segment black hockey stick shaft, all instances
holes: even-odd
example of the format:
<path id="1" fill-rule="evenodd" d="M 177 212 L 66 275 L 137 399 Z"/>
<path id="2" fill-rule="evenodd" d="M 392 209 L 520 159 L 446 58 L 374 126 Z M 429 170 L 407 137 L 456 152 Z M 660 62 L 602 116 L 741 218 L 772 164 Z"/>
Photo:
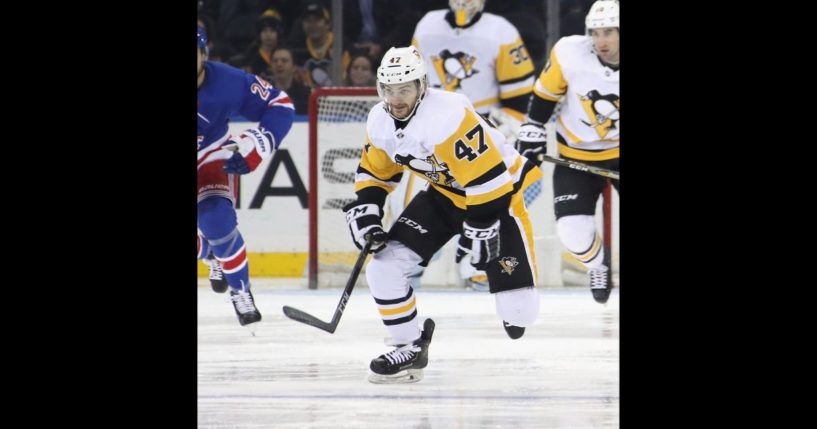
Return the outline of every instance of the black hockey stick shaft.
<path id="1" fill-rule="evenodd" d="M 539 156 L 541 160 L 549 162 L 589 173 L 594 174 L 616 180 L 620 180 L 620 174 L 619 172 L 602 168 L 593 166 L 578 162 L 569 160 L 565 160 L 548 156 L 543 154 Z"/>
<path id="2" fill-rule="evenodd" d="M 339 302 L 335 310 L 333 317 L 329 323 L 322 321 L 311 315 L 295 308 L 288 306 L 283 306 L 283 311 L 286 316 L 293 320 L 324 330 L 331 334 L 335 332 L 348 301 L 354 288 L 364 263 L 373 243 L 372 236 L 369 234 L 366 235 L 366 242 L 360 253 L 351 273 Z"/>

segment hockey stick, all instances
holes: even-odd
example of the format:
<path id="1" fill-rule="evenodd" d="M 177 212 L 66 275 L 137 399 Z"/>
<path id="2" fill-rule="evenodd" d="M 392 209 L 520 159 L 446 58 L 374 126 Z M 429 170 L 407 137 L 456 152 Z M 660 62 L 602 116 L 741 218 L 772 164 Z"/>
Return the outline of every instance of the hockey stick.
<path id="1" fill-rule="evenodd" d="M 366 242 L 360 253 L 351 273 L 339 302 L 336 308 L 332 319 L 329 323 L 322 321 L 311 315 L 295 308 L 288 306 L 283 306 L 283 311 L 286 316 L 294 320 L 326 331 L 331 334 L 335 332 L 346 305 L 354 288 L 364 263 L 373 243 L 372 236 L 369 234 L 365 235 Z"/>
<path id="2" fill-rule="evenodd" d="M 620 180 L 620 174 L 619 172 L 589 165 L 574 161 L 555 158 L 542 154 L 539 156 L 541 160 L 553 163 L 578 170 L 605 177 L 615 180 Z"/>

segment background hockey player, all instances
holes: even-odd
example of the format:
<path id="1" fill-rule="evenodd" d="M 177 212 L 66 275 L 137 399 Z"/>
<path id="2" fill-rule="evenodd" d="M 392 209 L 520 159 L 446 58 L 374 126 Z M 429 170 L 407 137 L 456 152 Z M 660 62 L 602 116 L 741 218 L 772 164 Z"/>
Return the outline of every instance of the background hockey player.
<path id="1" fill-rule="evenodd" d="M 517 340 L 536 319 L 539 306 L 531 228 L 521 191 L 542 176 L 541 171 L 504 141 L 503 135 L 484 120 L 464 95 L 428 88 L 425 63 L 414 46 L 389 49 L 377 70 L 377 88 L 382 101 L 372 108 L 367 119 L 367 137 L 355 181 L 357 200 L 344 207 L 353 240 L 360 249 L 364 244 L 366 233 L 375 237 L 374 255 L 366 269 L 367 280 L 382 319 L 396 345 L 395 349 L 372 360 L 370 380 L 375 383 L 419 381 L 428 359 L 428 350 L 435 324 L 427 318 L 421 331 L 418 321 L 417 301 L 408 277 L 416 267 L 426 265 L 433 254 L 455 235 L 460 234 L 458 252 L 478 268 L 486 271 L 499 315 L 509 336 Z M 387 195 L 399 182 L 405 170 L 424 178 L 431 185 L 412 200 L 387 233 L 382 228 L 383 205 Z"/>
<path id="2" fill-rule="evenodd" d="M 478 113 L 488 117 L 492 107 L 499 109 L 519 120 L 523 120 L 534 81 L 534 66 L 517 29 L 503 17 L 490 13 L 483 12 L 485 0 L 449 0 L 449 9 L 429 11 L 417 25 L 412 42 L 419 50 L 429 68 L 428 72 L 429 86 L 463 94 L 467 96 Z"/>
<path id="3" fill-rule="evenodd" d="M 517 147 L 520 153 L 539 164 L 539 155 L 546 153 L 546 136 L 543 124 L 548 121 L 560 99 L 562 103 L 556 125 L 556 138 L 561 157 L 619 171 L 619 5 L 617 1 L 599 0 L 593 4 L 586 18 L 587 34 L 561 38 L 552 49 L 549 60 L 535 84 L 527 122 L 520 127 L 517 138 Z M 607 182 L 605 178 L 557 165 L 553 172 L 554 204 L 558 235 L 565 247 L 588 268 L 591 290 L 595 301 L 602 303 L 607 302 L 612 287 L 610 258 L 596 229 L 594 216 L 597 200 Z M 613 180 L 613 184 L 619 192 L 619 180 Z"/>
<path id="4" fill-rule="evenodd" d="M 507 137 L 515 135 L 519 124 L 523 120 L 534 80 L 534 66 L 517 29 L 503 17 L 490 13 L 483 12 L 485 0 L 449 0 L 449 9 L 429 11 L 417 24 L 412 42 L 419 50 L 428 68 L 429 87 L 460 93 L 468 97 L 477 112 L 491 119 Z M 389 203 L 393 213 L 398 213 L 412 197 L 425 186 L 413 175 L 407 175 Z M 488 290 L 487 273 L 475 269 L 467 260 L 457 260 L 461 277 L 467 286 L 479 290 Z"/>
<path id="5" fill-rule="evenodd" d="M 216 292 L 225 292 L 229 286 L 231 298 L 241 326 L 262 320 L 261 315 L 255 305 L 250 288 L 248 261 L 244 241 L 237 227 L 235 204 L 238 176 L 255 170 L 263 160 L 269 158 L 278 147 L 290 129 L 294 115 L 293 105 L 286 93 L 276 89 L 261 78 L 222 63 L 207 61 L 207 36 L 200 26 L 197 30 L 198 45 L 197 62 L 197 99 L 198 113 L 197 124 L 198 237 L 198 257 L 209 265 L 211 284 Z M 260 123 L 258 127 L 245 130 L 240 136 L 232 137 L 228 129 L 228 120 L 235 112 Z"/>

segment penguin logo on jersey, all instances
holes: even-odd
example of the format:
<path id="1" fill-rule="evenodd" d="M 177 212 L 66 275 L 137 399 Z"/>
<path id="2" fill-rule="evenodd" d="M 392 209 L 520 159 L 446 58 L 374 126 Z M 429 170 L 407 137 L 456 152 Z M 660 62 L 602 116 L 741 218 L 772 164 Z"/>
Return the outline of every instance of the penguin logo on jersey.
<path id="1" fill-rule="evenodd" d="M 616 94 L 601 94 L 596 90 L 591 90 L 585 95 L 580 97 L 581 103 L 589 117 L 593 119 L 593 123 L 582 120 L 585 125 L 593 127 L 601 138 L 606 137 L 611 131 L 616 130 L 619 120 L 619 96 Z"/>
<path id="2" fill-rule="evenodd" d="M 448 49 L 444 49 L 438 56 L 431 55 L 432 63 L 442 85 L 437 85 L 437 87 L 441 87 L 448 91 L 454 91 L 461 88 L 460 82 L 470 77 L 479 72 L 472 67 L 476 61 L 476 57 L 462 52 L 451 53 Z"/>
<path id="3" fill-rule="evenodd" d="M 499 260 L 499 263 L 504 271 L 510 276 L 516 267 L 519 263 L 515 257 L 504 257 Z"/>
<path id="4" fill-rule="evenodd" d="M 404 156 L 396 153 L 395 158 L 395 162 L 400 165 L 408 166 L 411 170 L 422 174 L 434 183 L 439 185 L 450 186 L 455 180 L 449 172 L 447 164 L 439 162 L 433 154 L 424 159 L 418 158 L 411 155 Z"/>

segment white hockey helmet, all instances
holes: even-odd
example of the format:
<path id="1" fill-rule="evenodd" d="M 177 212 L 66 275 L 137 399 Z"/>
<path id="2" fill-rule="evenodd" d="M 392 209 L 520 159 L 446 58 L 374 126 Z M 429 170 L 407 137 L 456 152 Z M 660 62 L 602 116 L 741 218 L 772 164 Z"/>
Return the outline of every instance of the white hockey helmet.
<path id="1" fill-rule="evenodd" d="M 616 27 L 614 28 L 620 28 L 619 21 L 619 2 L 616 0 L 597 0 L 591 7 L 585 19 L 586 34 L 589 35 L 591 29 Z"/>
<path id="2" fill-rule="evenodd" d="M 425 93 L 427 86 L 427 79 L 426 68 L 422 56 L 414 45 L 407 47 L 391 47 L 384 55 L 380 65 L 377 70 L 377 89 L 379 97 L 385 101 L 384 89 L 384 85 L 389 85 L 407 83 L 417 81 L 418 96 L 412 109 L 408 116 L 409 118 L 414 113 Z M 389 114 L 396 119 L 401 120 L 393 115 L 389 110 L 388 103 L 383 104 Z"/>
<path id="3" fill-rule="evenodd" d="M 485 0 L 449 0 L 449 7 L 454 14 L 455 21 L 458 26 L 464 26 L 468 25 L 477 13 L 481 12 L 484 8 Z"/>

